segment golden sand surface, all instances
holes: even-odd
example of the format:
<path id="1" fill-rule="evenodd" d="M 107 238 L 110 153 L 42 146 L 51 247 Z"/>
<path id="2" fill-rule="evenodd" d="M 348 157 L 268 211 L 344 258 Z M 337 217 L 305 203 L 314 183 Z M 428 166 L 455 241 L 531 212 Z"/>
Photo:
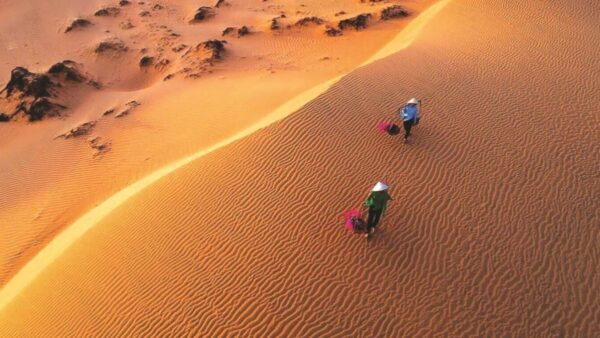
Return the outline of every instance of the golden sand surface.
<path id="1" fill-rule="evenodd" d="M 351 36 L 381 30 L 379 44 L 334 72 L 317 71 L 265 105 L 247 106 L 253 115 L 228 127 L 190 103 L 224 115 L 230 108 L 218 110 L 219 105 L 246 106 L 218 83 L 238 78 L 250 92 L 264 83 L 271 89 L 298 78 L 290 69 L 255 78 L 228 70 L 225 80 L 218 73 L 194 81 L 211 84 L 207 98 L 186 87 L 186 80 L 149 87 L 140 107 L 124 120 L 97 127 L 94 131 L 113 141 L 114 149 L 98 158 L 75 140 L 58 140 L 63 148 L 42 156 L 50 146 L 29 141 L 21 133 L 52 135 L 74 117 L 28 125 L 0 125 L 5 143 L 0 181 L 3 191 L 1 221 L 31 217 L 31 208 L 16 201 L 38 202 L 45 196 L 27 180 L 43 170 L 27 166 L 36 162 L 48 172 L 35 181 L 48 189 L 46 205 L 34 221 L 3 226 L 4 271 L 4 286 L 0 293 L 0 326 L 3 336 L 360 336 L 561 336 L 592 337 L 600 334 L 600 274 L 600 160 L 600 62 L 597 58 L 599 5 L 590 0 L 567 3 L 467 0 L 435 2 L 392 35 L 382 23 Z M 344 230 L 341 213 L 360 204 L 375 181 L 386 179 L 393 199 L 376 234 L 369 242 Z M 413 95 L 424 100 L 423 118 L 409 143 L 376 132 L 377 122 L 395 119 L 394 111 Z M 159 159 L 144 161 L 143 146 Z M 31 247 L 21 260 L 8 255 Z M 39 151 L 40 159 L 19 152 L 24 149 Z M 88 155 L 76 170 L 68 165 Z M 32 232 L 38 241 L 18 241 Z M 64 192 L 54 184 L 71 180 Z M 208 125 L 185 127 L 204 118 Z M 81 197 L 81 190 L 98 197 Z M 168 106 L 182 112 L 165 113 Z"/>
<path id="2" fill-rule="evenodd" d="M 6 1 L 1 21 L 0 42 L 8 47 L 0 58 L 0 84 L 7 82 L 12 68 L 20 64 L 34 72 L 43 72 L 56 62 L 69 58 L 81 64 L 84 71 L 103 85 L 103 89 L 71 88 L 63 94 L 67 109 L 61 118 L 28 124 L 24 121 L 0 125 L 0 186 L 5 193 L 0 195 L 0 285 L 4 284 L 32 257 L 66 227 L 84 214 L 116 193 L 152 172 L 197 152 L 224 143 L 258 125 L 273 111 L 307 91 L 350 72 L 377 52 L 433 1 L 409 1 L 401 3 L 413 13 L 410 18 L 382 22 L 374 18 L 365 31 L 347 31 L 340 37 L 328 37 L 323 33 L 325 26 L 360 13 L 377 13 L 392 4 L 362 4 L 356 1 L 304 1 L 304 6 L 294 1 L 228 1 L 226 6 L 215 9 L 215 15 L 204 22 L 191 25 L 187 22 L 200 5 L 213 6 L 213 1 L 160 1 L 161 9 L 155 9 L 156 2 L 123 6 L 116 17 L 95 17 L 95 10 L 116 5 L 110 1 L 63 0 L 58 3 L 38 3 Z M 210 38 L 228 40 L 223 58 L 203 72 L 193 61 L 171 50 L 183 44 L 191 47 Z M 127 52 L 98 55 L 94 50 L 99 42 L 119 38 L 128 48 Z M 66 140 L 55 137 L 90 121 L 97 123 L 88 135 Z M 143 55 L 171 60 L 164 69 L 140 69 L 138 62 Z M 225 27 L 249 26 L 252 34 L 242 37 L 220 35 Z M 66 33 L 65 28 L 74 18 L 85 18 L 92 22 L 91 26 Z M 326 24 L 296 27 L 295 22 L 311 15 L 322 18 Z M 89 144 L 96 137 L 111 150 L 99 155 Z M 131 100 L 142 104 L 123 118 L 115 118 Z M 287 17 L 279 19 L 282 29 L 273 31 L 267 26 L 283 12 Z M 175 74 L 171 80 L 162 81 L 169 74 Z M 4 109 L 0 97 L 0 112 L 9 112 Z M 38 25 L 25 25 L 33 19 Z M 348 14 L 335 16 L 342 9 Z M 131 24 L 132 28 L 123 29 L 125 23 Z M 150 16 L 139 16 L 143 12 L 149 12 Z"/>

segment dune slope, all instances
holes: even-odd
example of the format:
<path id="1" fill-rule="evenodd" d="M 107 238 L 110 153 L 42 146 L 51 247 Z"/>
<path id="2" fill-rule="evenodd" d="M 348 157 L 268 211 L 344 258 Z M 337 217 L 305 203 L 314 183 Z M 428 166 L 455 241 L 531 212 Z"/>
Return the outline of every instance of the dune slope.
<path id="1" fill-rule="evenodd" d="M 204 22 L 191 24 L 187 21 L 200 5 L 215 6 L 212 0 L 164 0 L 159 4 L 139 1 L 121 6 L 115 16 L 97 16 L 92 13 L 108 5 L 112 12 L 117 2 L 110 0 L 61 0 L 57 2 L 36 4 L 9 0 L 3 3 L 0 24 L 0 44 L 9 47 L 0 52 L 0 88 L 4 88 L 14 66 L 23 66 L 38 74 L 46 73 L 54 63 L 66 59 L 74 60 L 87 79 L 100 82 L 100 88 L 52 77 L 56 82 L 50 99 L 66 107 L 59 110 L 60 117 L 49 117 L 29 124 L 23 112 L 13 115 L 14 106 L 20 102 L 19 95 L 6 97 L 6 92 L 0 93 L 0 114 L 10 114 L 12 121 L 0 123 L 0 280 L 1 287 L 59 233 L 88 211 L 125 187 L 168 164 L 201 150 L 223 142 L 257 124 L 270 112 L 297 95 L 319 84 L 347 73 L 369 58 L 435 0 L 419 0 L 405 3 L 412 15 L 392 20 L 371 20 L 366 29 L 345 31 L 341 36 L 328 36 L 324 32 L 327 26 L 362 12 L 377 13 L 390 4 L 382 2 L 374 5 L 353 0 L 335 1 L 306 0 L 301 5 L 295 1 L 281 0 L 265 2 L 260 0 L 229 1 L 214 10 L 214 14 Z M 222 58 L 210 65 L 197 60 L 208 54 L 194 47 L 205 40 L 217 38 L 228 40 Z M 121 41 L 128 50 L 97 53 L 96 48 L 105 41 Z M 224 28 L 248 25 L 251 34 L 239 37 L 232 33 L 222 36 Z M 91 21 L 90 25 L 65 33 L 66 27 L 76 17 Z M 68 138 L 58 137 L 87 124 L 93 124 L 83 135 Z M 294 24 L 311 15 L 321 18 L 323 23 Z M 280 29 L 270 29 L 271 20 L 283 12 L 287 18 L 279 18 Z M 140 66 L 141 57 L 150 57 L 150 65 Z M 335 16 L 342 7 L 348 13 Z"/>
<path id="2" fill-rule="evenodd" d="M 598 332 L 600 278 L 597 271 L 599 261 L 600 141 L 597 96 L 600 91 L 600 63 L 595 56 L 600 34 L 594 27 L 600 8 L 592 1 L 563 4 L 467 0 L 448 4 L 407 50 L 355 71 L 293 115 L 175 171 L 120 206 L 66 251 L 11 302 L 0 315 L 0 326 L 7 336 L 114 335 L 160 335 L 351 336 L 514 335 L 525 336 L 596 336 Z M 377 235 L 369 243 L 344 231 L 340 212 L 359 205 L 373 183 L 383 177 L 391 184 L 394 199 Z M 399 104 L 413 95 L 425 98 L 425 115 L 410 144 L 376 133 L 375 124 L 390 118 Z"/>

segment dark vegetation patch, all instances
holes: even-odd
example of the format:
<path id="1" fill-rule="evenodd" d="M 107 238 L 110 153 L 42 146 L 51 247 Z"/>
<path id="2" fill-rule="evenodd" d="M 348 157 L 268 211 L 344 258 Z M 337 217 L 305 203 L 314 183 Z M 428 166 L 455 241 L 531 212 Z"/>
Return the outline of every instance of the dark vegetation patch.
<path id="1" fill-rule="evenodd" d="M 20 98 L 28 96 L 36 98 L 41 97 L 50 97 L 50 88 L 52 84 L 48 75 L 44 74 L 35 74 L 23 67 L 17 67 L 12 70 L 10 79 L 3 91 L 6 91 L 6 96 L 7 98 L 13 95 L 17 91 L 21 93 Z"/>
<path id="2" fill-rule="evenodd" d="M 66 60 L 55 64 L 49 68 L 48 73 L 57 76 L 62 76 L 66 80 L 76 82 L 81 82 L 86 79 L 84 75 L 80 72 L 75 62 L 70 60 Z"/>
<path id="3" fill-rule="evenodd" d="M 60 111 L 66 108 L 66 107 L 60 104 L 52 102 L 46 97 L 35 98 L 31 103 L 24 101 L 19 103 L 15 112 L 15 115 L 22 111 L 27 117 L 29 121 L 32 122 L 41 120 L 47 117 L 51 117 L 60 116 Z"/>
<path id="4" fill-rule="evenodd" d="M 369 21 L 372 17 L 372 15 L 368 13 L 364 13 L 351 18 L 346 19 L 342 20 L 338 23 L 338 28 L 342 30 L 352 28 L 356 30 L 360 30 L 366 28 Z"/>
<path id="5" fill-rule="evenodd" d="M 342 35 L 342 31 L 334 27 L 328 26 L 325 31 L 325 35 L 326 34 L 329 36 L 333 37 Z"/>
<path id="6" fill-rule="evenodd" d="M 306 26 L 311 24 L 320 25 L 324 23 L 325 21 L 322 19 L 318 17 L 314 16 L 310 17 L 305 17 L 299 20 L 294 24 L 297 26 Z"/>
<path id="7" fill-rule="evenodd" d="M 222 32 L 222 36 L 226 36 L 231 34 L 236 31 L 236 28 L 234 27 L 226 27 Z"/>
<path id="8" fill-rule="evenodd" d="M 249 34 L 250 34 L 250 29 L 246 26 L 241 26 L 237 31 L 237 36 L 240 37 L 245 36 Z"/>
<path id="9" fill-rule="evenodd" d="M 233 27 L 228 27 L 223 30 L 222 35 L 223 36 L 228 36 L 233 34 L 235 32 L 238 38 L 244 36 L 248 35 L 252 32 L 250 30 L 247 26 L 243 26 L 239 28 Z"/>
<path id="10" fill-rule="evenodd" d="M 76 63 L 69 60 L 65 60 L 51 66 L 47 72 L 38 74 L 34 73 L 23 67 L 17 67 L 12 70 L 10 79 L 5 87 L 0 93 L 5 93 L 5 99 L 7 104 L 14 108 L 13 114 L 3 114 L 2 120 L 11 119 L 17 116 L 21 113 L 25 115 L 29 121 L 37 121 L 47 117 L 58 116 L 65 106 L 50 99 L 57 96 L 58 89 L 69 83 L 80 83 L 87 80 L 86 76 L 80 72 Z M 101 86 L 96 82 L 89 80 L 86 83 L 97 88 Z"/>
<path id="11" fill-rule="evenodd" d="M 202 6 L 196 10 L 196 12 L 193 17 L 190 21 L 190 23 L 198 23 L 203 21 L 215 15 L 214 9 L 210 7 L 204 6 Z"/>
<path id="12" fill-rule="evenodd" d="M 393 5 L 382 10 L 381 15 L 381 20 L 388 20 L 397 18 L 401 18 L 408 17 L 410 14 L 405 8 L 399 5 Z"/>

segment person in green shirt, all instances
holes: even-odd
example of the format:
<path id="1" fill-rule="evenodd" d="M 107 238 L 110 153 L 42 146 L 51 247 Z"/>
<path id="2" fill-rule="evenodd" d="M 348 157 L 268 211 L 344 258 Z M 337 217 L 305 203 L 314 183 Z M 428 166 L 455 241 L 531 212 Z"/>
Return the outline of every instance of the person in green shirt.
<path id="1" fill-rule="evenodd" d="M 386 184 L 382 182 L 378 182 L 374 187 L 366 200 L 364 204 L 368 209 L 368 213 L 367 228 L 368 230 L 366 235 L 367 237 L 374 232 L 375 228 L 384 214 L 387 206 L 388 201 L 392 199 L 388 192 L 389 188 Z"/>

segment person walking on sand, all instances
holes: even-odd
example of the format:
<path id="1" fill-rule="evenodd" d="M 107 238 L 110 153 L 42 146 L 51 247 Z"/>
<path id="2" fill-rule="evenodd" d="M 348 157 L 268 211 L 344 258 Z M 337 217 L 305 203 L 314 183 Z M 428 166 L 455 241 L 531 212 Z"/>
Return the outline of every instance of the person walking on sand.
<path id="1" fill-rule="evenodd" d="M 387 206 L 388 201 L 392 199 L 388 192 L 389 186 L 382 182 L 378 182 L 374 187 L 366 200 L 364 204 L 368 209 L 367 230 L 366 236 L 367 238 L 373 233 L 381 218 L 384 214 Z"/>
<path id="2" fill-rule="evenodd" d="M 415 98 L 411 98 L 407 103 L 401 110 L 401 117 L 403 121 L 404 131 L 405 129 L 404 141 L 407 142 L 410 135 L 411 130 L 413 126 L 419 124 L 420 115 L 421 101 Z"/>

